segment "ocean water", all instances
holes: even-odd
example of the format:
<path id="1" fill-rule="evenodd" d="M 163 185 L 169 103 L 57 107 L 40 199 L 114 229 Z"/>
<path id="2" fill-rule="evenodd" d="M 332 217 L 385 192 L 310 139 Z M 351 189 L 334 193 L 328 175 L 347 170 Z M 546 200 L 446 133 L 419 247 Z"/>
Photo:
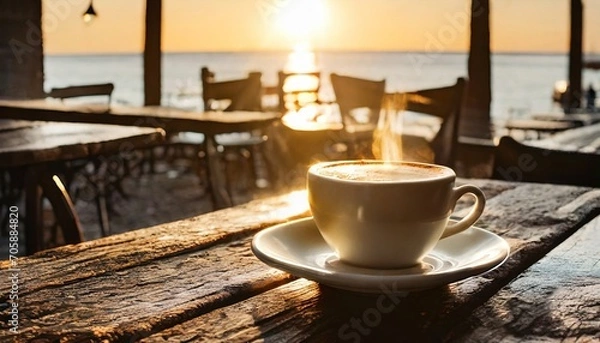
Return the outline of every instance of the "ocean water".
<path id="1" fill-rule="evenodd" d="M 322 74 L 321 99 L 334 100 L 328 76 L 332 72 L 373 79 L 386 79 L 386 91 L 402 91 L 453 84 L 458 76 L 467 76 L 467 55 L 458 53 L 448 54 L 433 54 L 412 52 L 322 52 L 316 54 L 318 67 Z M 524 116 L 531 113 L 558 111 L 558 107 L 550 100 L 555 81 L 567 79 L 568 59 L 566 54 L 547 55 L 541 54 L 493 54 L 492 59 L 492 119 L 497 122 L 507 118 Z M 217 79 L 223 79 L 244 77 L 249 71 L 261 71 L 264 85 L 275 85 L 277 81 L 277 72 L 284 68 L 289 54 L 282 52 L 224 52 L 220 53 L 167 53 L 163 54 L 162 104 L 190 108 L 201 107 L 199 73 L 201 66 L 207 66 L 216 73 Z M 139 105 L 143 104 L 143 70 L 141 54 L 121 54 L 117 55 L 46 55 L 45 60 L 45 89 L 88 83 L 111 82 L 115 84 L 113 98 L 117 103 Z M 600 88 L 600 71 L 585 70 L 583 76 L 584 87 L 592 83 L 596 89 Z"/>

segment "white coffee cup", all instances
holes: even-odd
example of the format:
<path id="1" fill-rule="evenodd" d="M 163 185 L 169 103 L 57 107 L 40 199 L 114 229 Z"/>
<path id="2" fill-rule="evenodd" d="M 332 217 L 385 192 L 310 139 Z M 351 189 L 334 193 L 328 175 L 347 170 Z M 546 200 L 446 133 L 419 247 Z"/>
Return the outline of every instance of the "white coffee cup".
<path id="1" fill-rule="evenodd" d="M 485 204 L 485 196 L 480 189 L 472 185 L 454 187 L 456 176 L 452 169 L 439 165 L 408 162 L 360 161 L 335 161 L 315 164 L 309 168 L 307 183 L 309 202 L 314 220 L 323 238 L 343 262 L 365 267 L 386 269 L 410 267 L 420 263 L 422 258 L 433 249 L 438 240 L 461 232 L 473 225 L 483 212 Z M 458 200 L 465 194 L 474 195 L 476 202 L 468 215 L 458 222 L 449 224 L 449 218 Z"/>

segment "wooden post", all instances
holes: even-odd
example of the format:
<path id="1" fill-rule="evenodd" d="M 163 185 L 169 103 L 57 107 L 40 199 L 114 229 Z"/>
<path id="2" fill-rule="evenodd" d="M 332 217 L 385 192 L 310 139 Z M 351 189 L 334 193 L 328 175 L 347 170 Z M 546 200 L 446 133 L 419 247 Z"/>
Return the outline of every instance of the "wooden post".
<path id="1" fill-rule="evenodd" d="M 582 74 L 583 52 L 583 7 L 582 0 L 571 0 L 570 19 L 570 40 L 569 63 L 569 86 L 567 94 L 568 106 L 565 110 L 568 114 L 573 109 L 581 108 L 582 88 Z"/>
<path id="2" fill-rule="evenodd" d="M 468 61 L 468 80 L 466 93 L 462 115 L 460 122 L 460 135 L 481 138 L 491 138 L 491 132 L 490 106 L 491 102 L 491 91 L 490 28 L 489 24 L 490 4 L 489 0 L 472 0 L 471 11 L 470 38 L 470 47 Z"/>
<path id="3" fill-rule="evenodd" d="M 146 0 L 146 10 L 145 23 L 146 27 L 144 53 L 144 105 L 160 105 L 161 101 L 161 37 L 162 15 L 162 0 Z"/>
<path id="4" fill-rule="evenodd" d="M 44 79 L 43 56 L 43 38 L 41 30 L 41 23 L 42 7 L 41 0 L 24 0 L 20 1 L 0 0 L 0 98 L 38 98 L 44 96 L 43 83 Z"/>

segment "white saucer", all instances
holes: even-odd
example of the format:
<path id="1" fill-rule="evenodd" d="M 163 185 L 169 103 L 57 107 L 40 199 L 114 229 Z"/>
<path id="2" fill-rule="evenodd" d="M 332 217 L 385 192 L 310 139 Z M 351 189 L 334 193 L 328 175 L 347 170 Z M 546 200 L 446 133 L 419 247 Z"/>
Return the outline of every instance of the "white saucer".
<path id="1" fill-rule="evenodd" d="M 489 271 L 499 266 L 507 259 L 510 249 L 508 243 L 502 238 L 484 229 L 472 227 L 458 234 L 439 241 L 435 247 L 423 260 L 422 265 L 403 269 L 371 269 L 355 266 L 341 262 L 335 253 L 324 241 L 311 217 L 266 228 L 254 236 L 252 243 L 252 250 L 259 259 L 269 265 L 294 275 L 318 282 L 332 287 L 359 292 L 376 293 L 418 290 L 438 287 Z"/>

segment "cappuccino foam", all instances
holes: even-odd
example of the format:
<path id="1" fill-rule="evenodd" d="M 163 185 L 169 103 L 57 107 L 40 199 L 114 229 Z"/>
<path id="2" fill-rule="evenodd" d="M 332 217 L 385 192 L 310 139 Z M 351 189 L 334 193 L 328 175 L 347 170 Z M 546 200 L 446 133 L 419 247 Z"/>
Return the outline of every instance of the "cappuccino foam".
<path id="1" fill-rule="evenodd" d="M 321 168 L 317 171 L 321 175 L 343 180 L 356 181 L 378 181 L 382 182 L 389 181 L 414 181 L 425 180 L 450 174 L 445 169 L 432 166 L 427 166 L 407 164 L 386 164 L 355 163 L 351 164 L 344 164 L 332 165 Z"/>

